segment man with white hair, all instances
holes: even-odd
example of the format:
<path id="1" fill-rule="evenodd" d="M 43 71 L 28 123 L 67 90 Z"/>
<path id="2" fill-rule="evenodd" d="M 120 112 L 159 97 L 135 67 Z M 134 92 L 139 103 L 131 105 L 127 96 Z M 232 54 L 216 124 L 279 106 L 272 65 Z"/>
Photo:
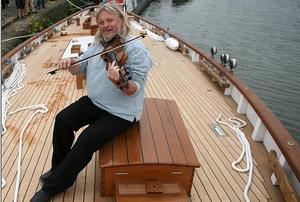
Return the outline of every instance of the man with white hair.
<path id="1" fill-rule="evenodd" d="M 96 34 L 95 41 L 84 54 L 77 59 L 69 58 L 60 60 L 59 67 L 67 70 L 73 75 L 84 73 L 87 78 L 87 96 L 83 96 L 77 101 L 64 109 L 56 116 L 53 135 L 53 146 L 52 165 L 51 169 L 40 177 L 40 180 L 43 184 L 42 189 L 37 192 L 30 201 L 35 202 L 43 202 L 50 201 L 53 196 L 62 192 L 72 186 L 79 173 L 89 162 L 96 151 L 119 134 L 125 131 L 141 118 L 144 98 L 144 92 L 145 84 L 149 70 L 152 65 L 152 60 L 145 46 L 139 40 L 135 40 L 130 43 L 126 44 L 123 48 L 128 56 L 124 67 L 119 67 L 115 61 L 111 62 L 106 62 L 99 55 L 80 64 L 70 66 L 79 60 L 100 52 L 113 40 L 117 37 L 122 37 L 125 42 L 133 38 L 129 35 L 130 27 L 127 17 L 123 11 L 115 4 L 103 4 L 97 14 L 97 21 L 99 28 Z M 123 80 L 119 73 L 125 69 L 130 75 L 130 80 Z M 74 144 L 74 132 L 85 126 L 87 126 L 79 136 Z"/>

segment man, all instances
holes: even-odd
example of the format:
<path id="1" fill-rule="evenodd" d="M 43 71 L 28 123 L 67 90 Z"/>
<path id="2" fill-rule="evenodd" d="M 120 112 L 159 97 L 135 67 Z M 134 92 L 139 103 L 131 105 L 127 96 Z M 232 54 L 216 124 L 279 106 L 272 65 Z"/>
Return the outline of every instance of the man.
<path id="1" fill-rule="evenodd" d="M 71 67 L 70 66 L 77 61 L 71 58 L 61 60 L 58 66 L 62 69 L 67 69 L 73 74 L 85 73 L 87 77 L 87 87 L 88 95 L 83 97 L 63 110 L 56 116 L 53 135 L 53 148 L 52 165 L 51 169 L 40 177 L 40 181 L 43 182 L 42 189 L 35 194 L 31 200 L 33 202 L 49 201 L 55 195 L 64 191 L 68 188 L 72 186 L 78 174 L 89 162 L 96 151 L 113 138 L 133 125 L 135 121 L 140 120 L 143 105 L 144 95 L 144 86 L 148 72 L 152 64 L 151 58 L 147 50 L 141 41 L 136 40 L 125 45 L 124 49 L 128 55 L 126 63 L 123 67 L 118 67 L 115 62 L 108 63 L 106 71 L 106 64 L 99 55 L 85 62 Z M 117 36 L 125 37 L 125 42 L 133 38 L 127 34 L 130 30 L 128 19 L 119 7 L 114 4 L 104 4 L 96 15 L 99 28 L 96 34 L 95 41 L 91 46 L 79 59 L 85 58 L 96 53 L 101 52 L 106 44 Z M 131 80 L 125 81 L 120 78 L 120 68 L 125 69 L 131 74 Z M 79 136 L 73 147 L 74 132 L 87 125 L 88 126 Z"/>

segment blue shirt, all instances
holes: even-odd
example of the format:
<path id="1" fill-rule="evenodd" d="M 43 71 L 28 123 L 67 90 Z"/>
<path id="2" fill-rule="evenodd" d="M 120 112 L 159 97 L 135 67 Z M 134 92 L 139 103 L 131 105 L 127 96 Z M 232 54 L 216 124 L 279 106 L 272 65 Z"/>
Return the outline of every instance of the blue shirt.
<path id="1" fill-rule="evenodd" d="M 123 47 L 128 55 L 128 58 L 125 65 L 126 70 L 130 72 L 132 79 L 137 85 L 137 91 L 133 95 L 127 96 L 119 89 L 107 78 L 106 63 L 102 60 L 100 56 L 96 56 L 80 64 L 81 73 L 86 74 L 87 80 L 87 88 L 88 96 L 96 106 L 110 113 L 129 121 L 138 120 L 141 118 L 142 110 L 143 109 L 144 93 L 145 84 L 149 70 L 153 63 L 150 55 L 144 44 L 139 40 L 134 40 Z M 77 59 L 82 59 L 86 57 L 100 52 L 104 49 L 101 43 L 95 41 L 87 51 Z M 132 38 L 127 36 L 126 41 Z"/>

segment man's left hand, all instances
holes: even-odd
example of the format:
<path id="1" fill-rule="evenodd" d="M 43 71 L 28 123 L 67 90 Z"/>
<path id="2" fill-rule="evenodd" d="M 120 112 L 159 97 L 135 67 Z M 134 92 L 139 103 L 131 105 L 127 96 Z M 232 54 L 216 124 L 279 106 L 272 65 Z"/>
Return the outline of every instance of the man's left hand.
<path id="1" fill-rule="evenodd" d="M 107 72 L 108 79 L 112 81 L 115 85 L 118 85 L 120 82 L 120 72 L 119 74 L 120 69 L 116 64 L 115 66 L 115 61 L 111 62 L 113 63 L 109 63 L 108 67 Z"/>

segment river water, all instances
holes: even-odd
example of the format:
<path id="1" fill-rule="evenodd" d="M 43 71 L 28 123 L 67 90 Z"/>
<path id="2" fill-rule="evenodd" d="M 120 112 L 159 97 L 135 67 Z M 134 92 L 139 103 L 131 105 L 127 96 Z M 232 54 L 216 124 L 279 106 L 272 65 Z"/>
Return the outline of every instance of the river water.
<path id="1" fill-rule="evenodd" d="M 143 13 L 143 17 L 163 27 L 169 27 L 170 32 L 175 33 L 187 41 L 207 52 L 210 52 L 210 48 L 215 45 L 218 50 L 218 55 L 221 53 L 227 53 L 238 60 L 238 66 L 235 72 L 241 79 L 245 81 L 279 118 L 296 140 L 300 143 L 300 41 L 300 0 L 294 0 L 224 0 L 155 0 L 150 5 Z"/>

